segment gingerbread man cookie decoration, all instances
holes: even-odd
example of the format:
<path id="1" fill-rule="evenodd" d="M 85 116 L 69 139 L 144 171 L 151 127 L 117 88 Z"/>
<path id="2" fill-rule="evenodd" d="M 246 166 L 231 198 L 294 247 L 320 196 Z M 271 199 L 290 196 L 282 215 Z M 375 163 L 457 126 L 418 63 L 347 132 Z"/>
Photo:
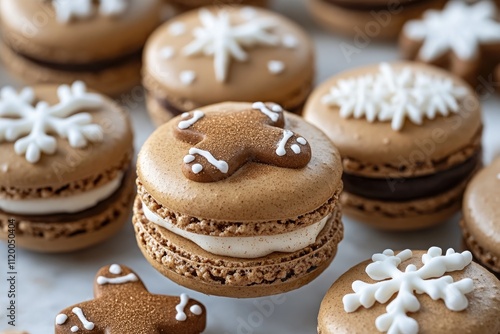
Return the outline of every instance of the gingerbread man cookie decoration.
<path id="1" fill-rule="evenodd" d="M 183 160 L 183 172 L 186 177 L 196 182 L 213 182 L 228 178 L 248 162 L 257 162 L 285 168 L 304 168 L 309 162 L 311 158 L 311 148 L 306 139 L 285 128 L 285 114 L 281 106 L 271 103 L 255 102 L 250 109 L 231 111 L 205 112 L 198 110 L 183 114 L 179 122 L 174 123 L 174 133 L 177 139 L 193 145 L 189 150 Z"/>
<path id="2" fill-rule="evenodd" d="M 477 82 L 480 76 L 491 73 L 500 52 L 500 23 L 497 18 L 497 9 L 495 4 L 488 0 L 483 0 L 473 4 L 468 4 L 464 1 L 450 1 L 442 11 L 432 10 L 426 11 L 420 20 L 413 20 L 406 23 L 400 37 L 400 48 L 403 55 L 406 59 L 416 60 L 444 68 L 461 77 L 473 85 Z"/>
<path id="3" fill-rule="evenodd" d="M 158 334 L 162 333 L 199 334 L 206 328 L 206 309 L 202 304 L 184 294 L 179 297 L 156 295 L 149 293 L 140 279 L 130 268 L 120 265 L 114 264 L 102 268 L 97 272 L 94 288 L 95 299 L 66 308 L 57 315 L 55 321 L 55 334 L 85 333 L 94 334 Z"/>

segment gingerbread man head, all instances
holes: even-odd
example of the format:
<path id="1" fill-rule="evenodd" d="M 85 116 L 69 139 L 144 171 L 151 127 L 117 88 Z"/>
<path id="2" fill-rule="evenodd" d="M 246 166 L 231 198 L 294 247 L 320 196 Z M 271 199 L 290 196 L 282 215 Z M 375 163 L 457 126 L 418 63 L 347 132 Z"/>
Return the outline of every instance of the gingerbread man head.
<path id="1" fill-rule="evenodd" d="M 133 271 L 124 266 L 114 264 L 100 269 L 96 276 L 94 288 L 95 299 L 66 308 L 57 315 L 55 322 L 55 334 L 85 333 L 100 334 L 148 333 L 148 334 L 171 333 L 197 334 L 202 332 L 206 325 L 206 311 L 203 305 L 183 294 L 179 297 L 156 295 L 149 293 L 140 279 Z"/>
<path id="2" fill-rule="evenodd" d="M 177 139 L 193 145 L 184 157 L 183 172 L 186 177 L 196 182 L 213 182 L 227 178 L 236 172 L 248 162 L 254 162 L 272 165 L 285 168 L 303 168 L 308 164 L 311 158 L 311 149 L 306 139 L 285 128 L 286 119 L 282 108 L 278 104 L 257 102 L 247 109 L 206 112 L 197 110 L 181 115 L 182 119 L 174 123 L 174 133 Z"/>

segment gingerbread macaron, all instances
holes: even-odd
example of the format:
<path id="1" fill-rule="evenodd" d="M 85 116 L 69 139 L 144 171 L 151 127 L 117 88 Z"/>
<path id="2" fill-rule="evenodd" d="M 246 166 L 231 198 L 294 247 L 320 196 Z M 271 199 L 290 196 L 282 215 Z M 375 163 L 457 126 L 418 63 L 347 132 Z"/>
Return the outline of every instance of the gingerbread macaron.
<path id="1" fill-rule="evenodd" d="M 450 1 L 442 11 L 434 10 L 426 11 L 422 18 L 410 21 L 405 25 L 400 37 L 400 50 L 405 58 L 419 61 L 442 67 L 463 78 L 472 85 L 476 85 L 482 76 L 484 81 L 491 81 L 490 77 L 495 65 L 498 64 L 498 55 L 500 51 L 500 23 L 496 6 L 492 1 L 484 0 L 469 5 L 464 1 Z"/>
<path id="2" fill-rule="evenodd" d="M 89 87 L 108 95 L 117 95 L 135 86 L 140 84 L 141 55 L 144 44 L 148 37 L 161 22 L 161 3 L 157 0 L 84 0 L 80 1 L 52 0 L 35 1 L 29 0 L 7 0 L 0 3 L 0 23 L 3 41 L 0 50 L 0 55 L 7 69 L 16 77 L 28 84 L 46 83 L 69 84 L 77 80 L 83 80 Z"/>
<path id="3" fill-rule="evenodd" d="M 469 85 L 459 78 L 441 69 L 420 63 L 403 62 L 392 64 L 385 63 L 350 70 L 333 77 L 318 87 L 308 100 L 305 110 L 305 118 L 325 132 L 338 148 L 342 157 L 344 170 L 344 191 L 342 201 L 345 213 L 356 219 L 380 228 L 395 230 L 409 230 L 427 227 L 444 221 L 459 210 L 466 184 L 481 165 L 482 157 L 481 139 L 482 135 L 481 107 L 479 101 Z"/>
<path id="4" fill-rule="evenodd" d="M 473 254 L 477 261 L 495 273 L 500 277 L 500 168 L 500 159 L 497 159 L 489 166 L 478 173 L 472 180 L 468 186 L 464 197 L 463 208 L 463 212 L 464 216 L 461 224 L 465 245 Z"/>
<path id="5" fill-rule="evenodd" d="M 424 11 L 430 8 L 441 8 L 446 1 L 444 0 L 402 0 L 398 1 L 390 0 L 307 0 L 309 10 L 318 23 L 333 32 L 354 37 L 354 48 L 364 47 L 372 40 L 379 39 L 396 39 L 402 27 L 408 20 L 419 17 Z"/>
<path id="6" fill-rule="evenodd" d="M 279 105 L 272 103 L 241 103 L 229 102 L 204 107 L 179 116 L 157 129 L 142 147 L 138 160 L 138 196 L 135 203 L 133 220 L 139 247 L 148 261 L 159 271 L 172 280 L 186 287 L 209 294 L 241 298 L 278 294 L 298 288 L 310 282 L 326 269 L 336 254 L 337 246 L 343 236 L 339 196 L 342 189 L 340 156 L 331 142 L 322 132 L 299 117 L 283 110 Z"/>
<path id="7" fill-rule="evenodd" d="M 17 246 L 43 252 L 62 252 L 76 250 L 101 242 L 116 233 L 129 217 L 134 191 L 135 172 L 130 168 L 133 152 L 133 136 L 128 115 L 114 102 L 105 96 L 87 91 L 83 82 L 76 82 L 71 85 L 40 85 L 18 91 L 6 86 L 0 93 L 0 239 L 14 239 Z"/>
<path id="8" fill-rule="evenodd" d="M 239 6 L 215 6 L 191 11 L 174 18 L 160 27 L 147 42 L 144 57 L 143 82 L 147 92 L 147 106 L 152 119 L 157 126 L 173 117 L 201 106 L 228 101 L 244 102 L 253 101 L 274 101 L 289 110 L 299 114 L 312 87 L 314 76 L 314 49 L 311 39 L 300 26 L 279 14 L 259 8 Z"/>
<path id="9" fill-rule="evenodd" d="M 114 334 L 122 333 L 153 334 L 175 333 L 184 334 L 200 334 L 205 330 L 207 313 L 205 307 L 198 301 L 190 299 L 188 295 L 183 293 L 179 297 L 150 294 L 139 277 L 128 267 L 116 264 L 101 268 L 97 273 L 94 284 L 94 291 L 95 299 L 80 303 L 67 308 L 60 312 L 55 318 L 55 334 L 90 333 L 103 334 L 107 333 Z"/>
<path id="10" fill-rule="evenodd" d="M 372 260 L 356 265 L 339 278 L 331 287 L 322 301 L 318 318 L 318 334 L 364 334 L 368 333 L 435 334 L 463 333 L 486 334 L 496 334 L 500 332 L 500 281 L 483 267 L 472 261 L 472 254 L 468 251 L 457 253 L 451 248 L 444 253 L 439 247 L 432 247 L 427 251 L 412 251 L 408 249 L 400 252 L 395 252 L 389 249 L 380 254 L 373 255 Z"/>

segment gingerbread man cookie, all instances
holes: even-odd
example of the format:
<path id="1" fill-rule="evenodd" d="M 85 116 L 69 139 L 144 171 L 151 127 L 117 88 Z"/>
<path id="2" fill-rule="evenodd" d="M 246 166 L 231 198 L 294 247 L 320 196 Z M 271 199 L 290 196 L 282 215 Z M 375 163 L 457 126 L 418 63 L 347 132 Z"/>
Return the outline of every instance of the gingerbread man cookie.
<path id="1" fill-rule="evenodd" d="M 199 110 L 182 114 L 182 120 L 174 124 L 174 132 L 177 139 L 193 145 L 184 157 L 183 172 L 186 177 L 196 182 L 212 182 L 224 179 L 230 176 L 248 162 L 252 161 L 287 168 L 304 168 L 311 159 L 311 149 L 306 139 L 285 128 L 285 115 L 282 108 L 278 104 L 255 102 L 251 109 L 231 111 L 224 111 L 205 113 Z"/>
<path id="2" fill-rule="evenodd" d="M 463 1 L 450 1 L 442 11 L 428 10 L 420 20 L 413 20 L 406 23 L 400 37 L 400 48 L 403 55 L 406 59 L 416 60 L 442 67 L 463 78 L 474 86 L 480 77 L 485 74 L 490 75 L 500 52 L 500 23 L 497 19 L 497 9 L 494 3 L 488 0 L 483 0 L 473 4 L 468 4 Z"/>
<path id="3" fill-rule="evenodd" d="M 101 268 L 97 273 L 94 288 L 95 299 L 66 308 L 57 315 L 55 321 L 55 334 L 85 333 L 102 334 L 141 334 L 170 333 L 197 334 L 202 332 L 206 325 L 206 311 L 203 305 L 183 294 L 179 297 L 156 295 L 149 293 L 140 279 L 132 270 L 124 266 L 115 264 Z"/>

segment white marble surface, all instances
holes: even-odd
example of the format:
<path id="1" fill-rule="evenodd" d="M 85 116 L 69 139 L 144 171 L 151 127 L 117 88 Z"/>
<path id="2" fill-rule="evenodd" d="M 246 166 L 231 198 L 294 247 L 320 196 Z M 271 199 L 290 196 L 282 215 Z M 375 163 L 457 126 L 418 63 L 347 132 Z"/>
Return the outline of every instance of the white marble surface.
<path id="1" fill-rule="evenodd" d="M 457 225 L 459 217 L 458 213 L 455 218 L 438 227 L 424 231 L 407 233 L 385 233 L 368 228 L 345 218 L 345 238 L 340 245 L 338 254 L 331 266 L 316 280 L 307 286 L 274 299 L 265 298 L 242 300 L 208 296 L 188 290 L 190 296 L 203 302 L 209 310 L 207 334 L 277 334 L 284 333 L 311 334 L 316 333 L 316 317 L 322 297 L 335 279 L 353 265 L 386 248 L 426 248 L 435 246 L 460 248 L 460 233 Z M 65 307 L 91 298 L 94 275 L 101 266 L 113 263 L 123 263 L 136 270 L 153 293 L 176 295 L 187 291 L 165 278 L 155 271 L 141 255 L 136 245 L 131 223 L 115 237 L 102 245 L 82 251 L 63 255 L 45 255 L 18 250 L 17 259 L 18 281 L 17 314 L 17 330 L 25 330 L 33 334 L 53 333 L 54 317 Z M 375 62 L 398 59 L 396 45 L 370 42 L 349 60 L 340 51 L 341 42 L 353 45 L 353 40 L 331 36 L 315 26 L 306 13 L 301 0 L 277 0 L 274 5 L 278 10 L 306 27 L 314 37 L 318 53 L 318 82 L 344 69 Z M 500 150 L 500 98 L 485 93 L 482 97 L 485 113 L 485 161 L 489 162 Z M 144 110 L 142 96 L 130 94 L 122 99 L 132 110 L 136 135 L 137 149 L 153 129 Z M 0 247 L 0 330 L 11 329 L 6 323 L 5 315 L 6 297 L 6 246 L 3 242 Z M 273 307 L 263 312 L 259 305 L 274 303 Z M 2 83 L 10 82 L 7 76 L 1 72 Z"/>

